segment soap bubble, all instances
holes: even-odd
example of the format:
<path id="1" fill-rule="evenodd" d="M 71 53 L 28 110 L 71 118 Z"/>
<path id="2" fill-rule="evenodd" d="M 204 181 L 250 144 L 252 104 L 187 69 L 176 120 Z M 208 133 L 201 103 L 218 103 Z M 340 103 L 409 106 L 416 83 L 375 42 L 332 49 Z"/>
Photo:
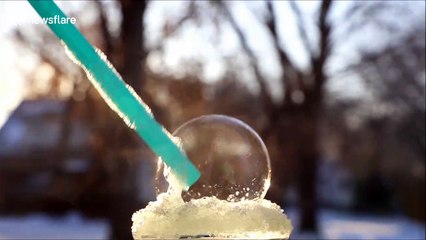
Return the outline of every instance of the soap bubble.
<path id="1" fill-rule="evenodd" d="M 214 196 L 222 200 L 235 201 L 246 199 L 258 199 L 264 197 L 270 185 L 270 162 L 266 147 L 256 132 L 246 124 L 239 120 L 234 118 L 222 115 L 206 115 L 191 120 L 185 123 L 176 130 L 173 134 L 181 146 L 185 151 L 188 157 L 201 172 L 201 178 L 187 191 L 182 192 L 182 196 L 185 201 L 198 198 Z M 157 167 L 156 182 L 156 190 L 158 194 L 167 190 L 168 185 L 164 177 L 164 164 L 160 160 Z"/>

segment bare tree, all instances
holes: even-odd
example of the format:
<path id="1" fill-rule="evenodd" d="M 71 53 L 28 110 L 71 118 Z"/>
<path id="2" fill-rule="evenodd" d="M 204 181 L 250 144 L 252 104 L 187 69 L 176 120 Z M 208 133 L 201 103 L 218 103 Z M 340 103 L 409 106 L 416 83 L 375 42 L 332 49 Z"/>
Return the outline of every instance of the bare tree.
<path id="1" fill-rule="evenodd" d="M 301 13 L 296 3 L 290 2 L 291 7 L 297 18 L 299 34 L 310 56 L 310 71 L 301 70 L 293 63 L 285 49 L 280 44 L 285 40 L 280 38 L 278 32 L 277 15 L 279 11 L 270 0 L 266 3 L 268 15 L 265 26 L 273 40 L 272 44 L 279 57 L 279 63 L 283 71 L 281 79 L 284 95 L 281 101 L 274 102 L 271 95 L 266 86 L 266 80 L 260 72 L 259 61 L 248 44 L 247 39 L 225 1 L 220 4 L 225 16 L 236 33 L 254 71 L 256 79 L 260 87 L 260 97 L 268 120 L 261 134 L 264 139 L 268 138 L 274 131 L 278 131 L 277 135 L 279 143 L 284 150 L 287 146 L 293 146 L 290 155 L 297 164 L 297 176 L 299 184 L 301 215 L 301 230 L 307 230 L 316 231 L 316 205 L 315 186 L 317 162 L 319 156 L 318 139 L 319 116 L 323 102 L 323 91 L 326 80 L 325 66 L 329 56 L 331 27 L 328 18 L 332 4 L 331 0 L 323 0 L 320 6 L 317 22 L 317 30 L 319 34 L 318 42 L 314 44 L 309 42 Z M 283 193 L 279 186 L 284 186 L 284 174 L 280 174 L 283 164 L 283 159 L 272 161 L 273 175 L 270 198 L 281 204 Z"/>
<path id="2" fill-rule="evenodd" d="M 360 75 L 374 93 L 376 102 L 387 105 L 395 120 L 401 118 L 405 125 L 396 133 L 402 144 L 409 146 L 415 153 L 421 155 L 424 160 L 424 153 L 426 148 L 425 139 L 424 116 L 425 112 L 425 43 L 425 27 L 421 25 L 414 28 L 404 36 L 380 51 L 371 52 L 363 52 L 361 60 L 357 63 L 348 67 L 348 70 Z"/>

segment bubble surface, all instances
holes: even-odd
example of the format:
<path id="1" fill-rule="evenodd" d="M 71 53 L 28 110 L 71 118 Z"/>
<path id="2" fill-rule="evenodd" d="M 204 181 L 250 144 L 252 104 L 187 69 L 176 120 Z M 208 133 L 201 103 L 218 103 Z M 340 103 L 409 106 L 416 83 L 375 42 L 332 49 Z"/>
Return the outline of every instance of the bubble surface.
<path id="1" fill-rule="evenodd" d="M 191 120 L 185 123 L 176 130 L 173 135 L 185 151 L 188 157 L 201 172 L 201 178 L 192 186 L 188 190 L 182 193 L 182 198 L 187 201 L 204 197 L 215 197 L 223 200 L 234 201 L 260 199 L 265 196 L 270 184 L 271 173 L 269 156 L 266 147 L 256 132 L 246 124 L 238 119 L 222 115 L 206 115 Z M 156 177 L 156 186 L 157 194 L 168 191 L 168 184 L 164 176 L 165 165 L 159 160 Z"/>

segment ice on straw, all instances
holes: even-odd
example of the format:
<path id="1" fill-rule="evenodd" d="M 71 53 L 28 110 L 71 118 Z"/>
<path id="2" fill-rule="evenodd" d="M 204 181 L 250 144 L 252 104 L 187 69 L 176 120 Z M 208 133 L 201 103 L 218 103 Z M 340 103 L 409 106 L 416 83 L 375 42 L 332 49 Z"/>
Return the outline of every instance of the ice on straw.
<path id="1" fill-rule="evenodd" d="M 95 79 L 93 75 L 75 56 L 71 50 L 67 47 L 65 43 L 61 42 L 64 47 L 66 55 L 77 65 L 81 67 L 86 73 L 87 77 L 100 94 L 105 101 L 112 110 L 118 114 L 120 118 L 124 121 L 127 126 L 132 129 L 136 129 L 135 123 L 130 120 L 128 116 L 120 110 L 107 94 L 100 84 Z M 153 116 L 151 109 L 142 101 L 137 93 L 129 85 L 125 84 L 126 87 L 134 98 L 135 98 L 146 111 L 149 115 Z M 110 70 L 117 76 L 122 80 L 121 76 L 114 67 L 109 61 L 103 52 L 96 48 L 94 49 L 99 56 L 107 65 Z"/>

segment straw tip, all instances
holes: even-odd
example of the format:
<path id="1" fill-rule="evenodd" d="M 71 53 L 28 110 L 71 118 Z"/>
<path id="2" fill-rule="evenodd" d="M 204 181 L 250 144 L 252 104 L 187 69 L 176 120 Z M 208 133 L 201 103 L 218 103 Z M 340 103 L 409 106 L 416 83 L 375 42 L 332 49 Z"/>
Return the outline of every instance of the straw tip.
<path id="1" fill-rule="evenodd" d="M 187 168 L 186 167 L 184 172 L 181 168 L 180 171 L 176 171 L 176 169 L 172 170 L 173 174 L 175 175 L 178 180 L 180 187 L 182 190 L 186 191 L 194 184 L 198 181 L 201 176 L 201 174 L 197 168 L 191 164 Z"/>
<path id="2" fill-rule="evenodd" d="M 198 181 L 201 176 L 201 174 L 197 169 L 192 175 L 189 179 L 188 177 L 187 184 L 187 189 L 188 189 Z"/>

